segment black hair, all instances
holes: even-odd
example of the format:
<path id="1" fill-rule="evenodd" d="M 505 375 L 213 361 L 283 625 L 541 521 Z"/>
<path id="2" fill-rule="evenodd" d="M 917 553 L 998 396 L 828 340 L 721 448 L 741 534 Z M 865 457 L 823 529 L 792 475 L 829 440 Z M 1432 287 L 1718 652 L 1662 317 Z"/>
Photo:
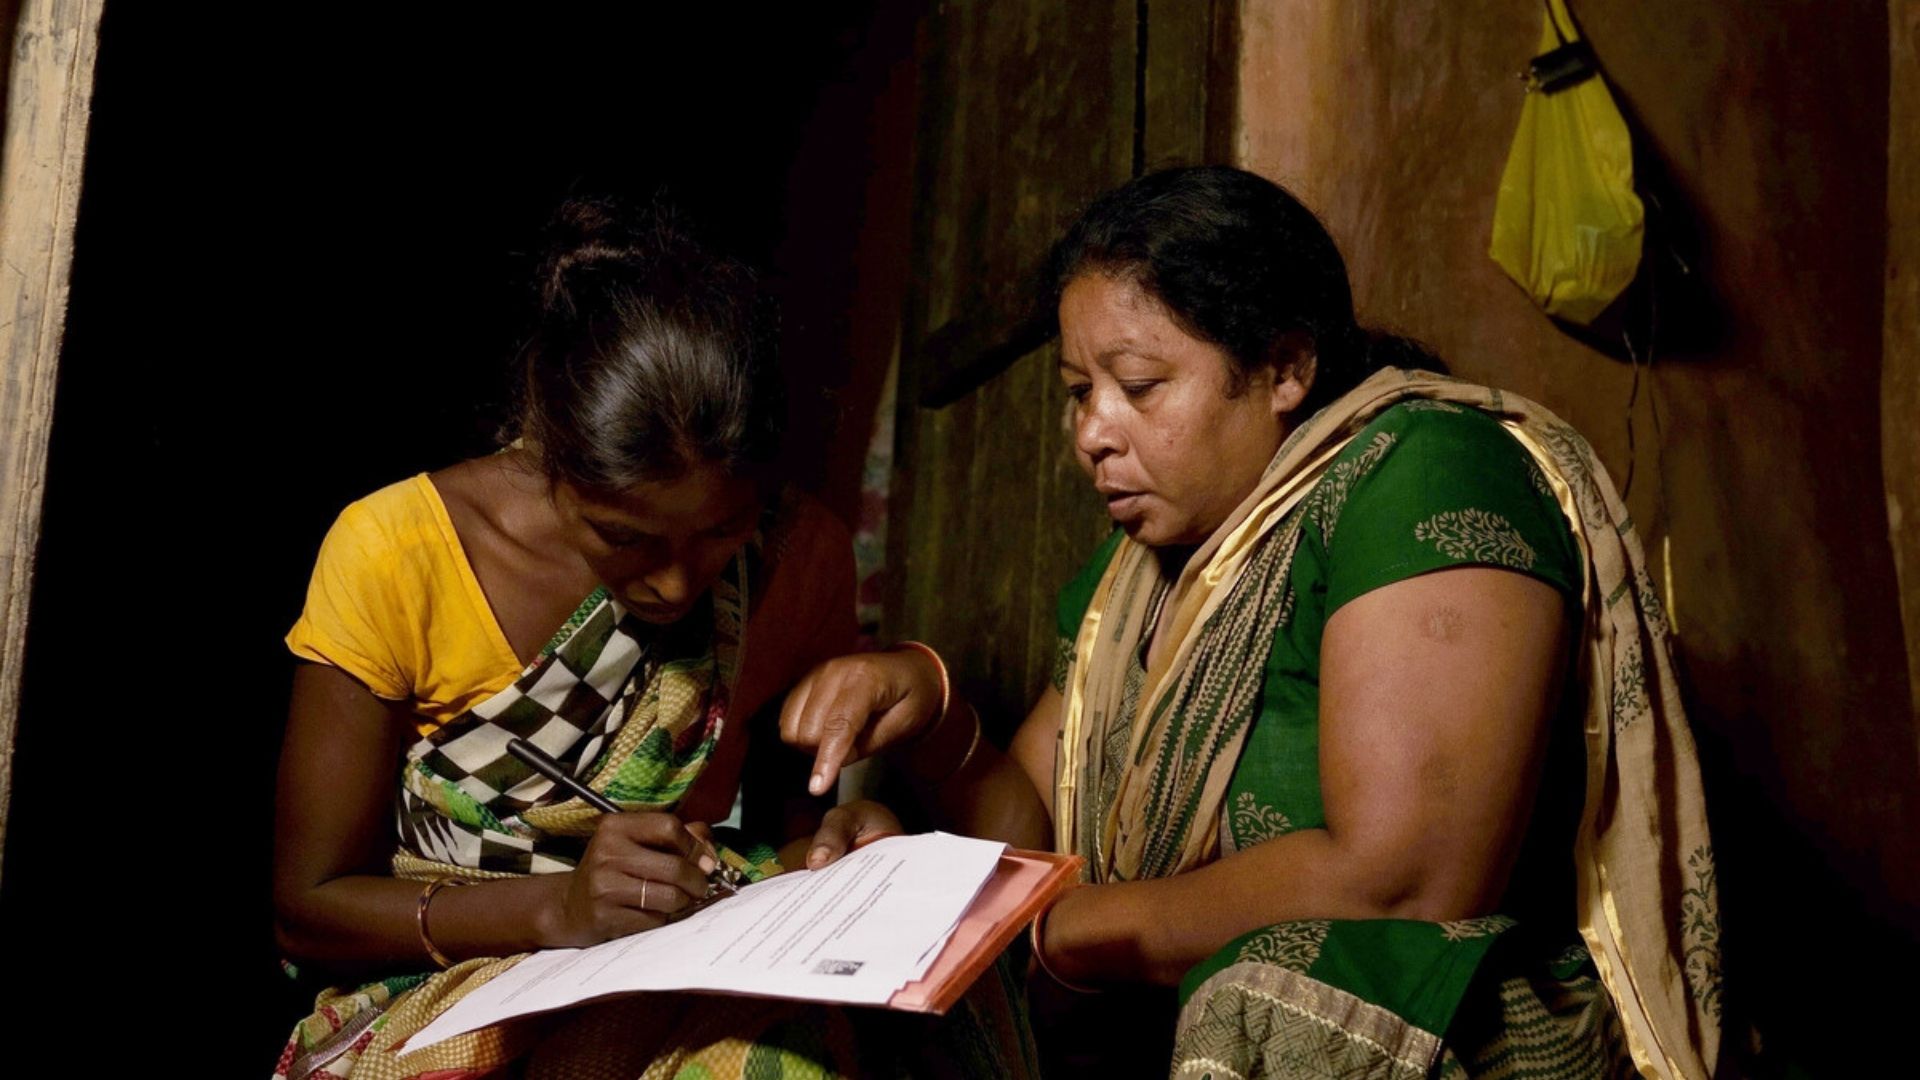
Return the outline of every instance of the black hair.
<path id="1" fill-rule="evenodd" d="M 1279 185 L 1246 170 L 1220 166 L 1170 168 L 1141 176 L 1097 198 L 1053 247 L 1042 280 L 1040 317 L 1055 320 L 1060 297 L 1071 280 L 1090 271 L 1133 282 L 1157 300 L 1185 332 L 1221 347 L 1232 359 L 1228 393 L 1237 396 L 1260 367 L 1285 363 L 1286 337 L 1304 333 L 1311 341 L 1316 362 L 1313 380 L 1301 410 L 1303 416 L 1344 394 L 1383 366 L 1417 367 L 1445 373 L 1445 366 L 1427 348 L 1407 338 L 1367 331 L 1357 324 L 1345 264 L 1329 233 L 1311 211 Z"/>
<path id="2" fill-rule="evenodd" d="M 764 473 L 775 460 L 784 423 L 784 390 L 774 358 L 773 309 L 748 266 L 702 248 L 672 211 L 660 204 L 632 208 L 609 199 L 573 199 L 561 206 L 548 226 L 547 252 L 538 274 L 538 323 L 524 351 L 517 431 L 536 448 L 549 477 L 592 492 L 621 492 L 639 483 L 678 479 L 694 466 L 713 463 L 731 472 Z"/>

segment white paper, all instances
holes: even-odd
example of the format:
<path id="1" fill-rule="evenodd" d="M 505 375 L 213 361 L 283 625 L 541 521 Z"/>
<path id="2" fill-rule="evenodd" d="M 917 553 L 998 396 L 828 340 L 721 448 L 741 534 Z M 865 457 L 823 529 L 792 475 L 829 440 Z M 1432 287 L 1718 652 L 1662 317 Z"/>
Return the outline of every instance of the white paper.
<path id="1" fill-rule="evenodd" d="M 939 833 L 883 838 L 821 870 L 786 873 L 747 887 L 677 923 L 583 949 L 560 949 L 537 952 L 471 993 L 407 1041 L 410 1051 L 518 1016 L 555 1009 L 614 994 L 648 990 L 719 990 L 852 1004 L 884 1004 L 896 992 L 925 973 L 998 862 L 1006 845 Z"/>

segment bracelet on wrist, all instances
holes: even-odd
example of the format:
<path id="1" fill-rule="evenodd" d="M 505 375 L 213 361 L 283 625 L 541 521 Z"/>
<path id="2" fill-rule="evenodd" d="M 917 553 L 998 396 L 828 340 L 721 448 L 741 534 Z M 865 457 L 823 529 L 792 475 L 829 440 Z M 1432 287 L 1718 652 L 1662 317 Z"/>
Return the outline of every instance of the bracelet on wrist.
<path id="1" fill-rule="evenodd" d="M 936 787 L 945 784 L 960 775 L 967 767 L 979 746 L 982 735 L 982 725 L 976 710 L 967 704 L 966 708 L 972 718 L 972 731 L 967 748 L 955 766 L 945 775 L 935 780 L 926 781 L 929 786 Z"/>
<path id="2" fill-rule="evenodd" d="M 920 652 L 933 661 L 938 673 L 940 684 L 940 708 L 933 721 L 926 730 L 930 733 L 937 728 L 946 715 L 951 701 L 951 685 L 948 668 L 943 660 L 933 648 L 921 642 L 910 640 L 897 643 L 890 651 L 910 650 Z"/>
<path id="3" fill-rule="evenodd" d="M 1044 949 L 1044 923 L 1052 909 L 1051 905 L 1039 913 L 1029 927 L 1029 935 L 1033 955 L 1038 968 L 1053 982 L 1068 990 L 1083 994 L 1092 994 L 1100 992 L 1095 988 L 1089 987 L 1064 979 L 1051 968 L 1046 961 Z"/>
<path id="4" fill-rule="evenodd" d="M 472 883 L 463 879 L 443 876 L 427 882 L 420 892 L 416 909 L 416 919 L 418 934 L 424 950 L 437 966 L 443 970 L 455 963 L 437 947 L 428 930 L 428 909 L 434 894 L 442 888 L 464 886 Z"/>

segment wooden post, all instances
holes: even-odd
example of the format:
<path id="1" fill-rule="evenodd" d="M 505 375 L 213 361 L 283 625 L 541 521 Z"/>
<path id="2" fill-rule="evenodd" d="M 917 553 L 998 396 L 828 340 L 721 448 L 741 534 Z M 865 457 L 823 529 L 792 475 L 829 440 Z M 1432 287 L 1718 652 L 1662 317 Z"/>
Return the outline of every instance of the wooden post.
<path id="1" fill-rule="evenodd" d="M 1914 720 L 1920 723 L 1920 430 L 1913 421 L 1920 408 L 1920 0 L 1891 0 L 1889 7 L 1891 53 L 1889 74 L 1888 215 L 1881 408 L 1882 459 L 1891 540 L 1900 591 Z"/>
<path id="2" fill-rule="evenodd" d="M 0 5 L 0 28 L 7 30 L 4 143 L 0 145 L 0 449 L 0 851 L 4 850 L 21 673 L 58 357 L 64 324 L 72 249 L 103 0 L 12 0 Z"/>

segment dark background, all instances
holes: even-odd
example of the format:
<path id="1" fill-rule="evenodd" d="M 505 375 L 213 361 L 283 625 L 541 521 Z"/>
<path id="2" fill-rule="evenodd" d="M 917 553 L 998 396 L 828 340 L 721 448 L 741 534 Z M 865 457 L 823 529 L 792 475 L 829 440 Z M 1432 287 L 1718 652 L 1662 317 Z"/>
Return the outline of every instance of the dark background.
<path id="1" fill-rule="evenodd" d="M 763 267 L 784 305 L 783 340 L 796 399 L 800 479 L 848 517 L 879 371 L 854 378 L 855 249 L 906 245 L 868 210 L 872 188 L 904 178 L 903 128 L 876 122 L 876 101 L 910 104 L 914 4 L 710 6 L 711 15 L 646 4 L 624 14 L 411 14 L 271 5 L 224 10 L 116 2 L 105 13 L 51 449 L 0 908 L 6 970 L 48 997 L 171 1014 L 152 1056 L 209 1075 L 263 1075 L 310 998 L 277 971 L 268 900 L 273 774 L 292 665 L 279 639 L 298 613 L 317 542 L 342 505 L 389 482 L 490 449 L 527 304 L 541 224 L 569 192 L 662 196 L 688 211 L 708 241 Z M 114 1011 L 115 1053 L 141 1057 L 143 1021 Z"/>

